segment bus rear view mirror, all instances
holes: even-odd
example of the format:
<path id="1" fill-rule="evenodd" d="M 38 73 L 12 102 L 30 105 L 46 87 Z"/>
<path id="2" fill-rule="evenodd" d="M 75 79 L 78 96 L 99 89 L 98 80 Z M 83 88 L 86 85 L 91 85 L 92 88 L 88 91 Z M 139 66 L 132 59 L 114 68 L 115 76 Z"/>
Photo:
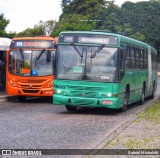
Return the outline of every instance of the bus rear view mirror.
<path id="1" fill-rule="evenodd" d="M 49 49 L 47 52 L 47 62 L 50 62 L 51 60 L 51 51 Z"/>

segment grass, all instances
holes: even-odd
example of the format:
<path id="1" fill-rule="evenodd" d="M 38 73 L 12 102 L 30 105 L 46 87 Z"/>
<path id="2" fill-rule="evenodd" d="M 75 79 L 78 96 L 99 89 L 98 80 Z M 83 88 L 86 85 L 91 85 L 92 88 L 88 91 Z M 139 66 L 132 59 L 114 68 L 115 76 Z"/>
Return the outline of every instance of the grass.
<path id="1" fill-rule="evenodd" d="M 107 144 L 106 145 L 106 149 L 107 147 L 111 148 L 115 148 L 120 147 L 130 149 L 138 149 L 142 148 L 151 149 L 155 147 L 159 149 L 160 149 L 159 141 L 157 140 L 160 140 L 160 138 L 159 134 L 155 133 L 153 133 L 154 129 L 156 126 L 157 124 L 159 127 L 160 123 L 160 99 L 159 99 L 155 101 L 150 107 L 146 108 L 146 110 L 138 115 L 138 119 L 135 120 L 135 122 L 140 123 L 140 124 L 144 122 L 142 121 L 148 122 L 149 125 L 147 130 L 147 126 L 144 126 L 145 129 L 146 127 L 146 132 L 148 132 L 148 136 L 144 135 L 146 134 L 137 136 L 131 134 L 130 136 L 128 135 L 125 137 L 124 138 L 120 135 L 115 138 Z"/>
<path id="2" fill-rule="evenodd" d="M 157 124 L 160 124 L 160 99 L 159 99 L 155 102 L 154 103 L 154 104 L 146 109 L 143 113 L 139 114 L 139 116 L 138 120 L 141 119 L 139 120 L 146 119 L 148 121 L 153 122 Z"/>
<path id="3" fill-rule="evenodd" d="M 142 148 L 146 149 L 150 149 L 154 148 L 154 142 L 158 139 L 160 139 L 158 137 L 144 138 L 146 137 L 141 138 L 143 137 L 139 138 L 134 138 L 136 137 L 132 138 L 128 138 L 128 140 L 123 144 L 126 148 L 131 149 L 144 149 Z"/>
<path id="4" fill-rule="evenodd" d="M 155 124 L 160 124 L 160 99 L 159 99 L 155 102 L 143 112 L 139 114 L 138 119 L 137 118 L 136 122 L 142 122 L 140 121 L 145 120 L 151 122 L 151 123 L 157 125 Z M 154 136 L 147 138 L 142 137 L 140 138 L 128 138 L 128 139 L 124 144 L 124 146 L 131 149 L 140 148 L 145 148 L 143 147 L 150 149 L 148 148 L 152 148 L 152 146 L 157 139 L 159 139 L 159 135 L 154 135 Z M 160 146 L 157 147 L 160 148 Z M 151 128 L 150 130 L 152 130 Z M 147 131 L 149 131 L 148 129 Z M 153 127 L 154 129 L 154 126 Z"/>

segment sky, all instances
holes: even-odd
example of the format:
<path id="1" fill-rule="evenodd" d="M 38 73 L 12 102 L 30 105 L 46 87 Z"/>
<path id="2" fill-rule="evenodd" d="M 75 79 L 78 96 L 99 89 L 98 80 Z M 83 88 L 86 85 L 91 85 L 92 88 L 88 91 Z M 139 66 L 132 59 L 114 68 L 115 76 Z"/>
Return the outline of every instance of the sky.
<path id="1" fill-rule="evenodd" d="M 32 28 L 41 20 L 44 22 L 50 20 L 54 20 L 58 21 L 60 16 L 62 12 L 61 5 L 61 0 L 0 0 L 0 14 L 4 14 L 5 19 L 10 20 L 9 24 L 7 25 L 6 30 L 8 33 L 11 32 L 18 32 L 16 33 L 23 31 L 28 28 Z M 115 0 L 115 4 L 116 4 L 119 6 L 128 0 Z M 146 0 L 130 0 L 129 1 L 133 2 L 144 1 L 148 1 Z"/>

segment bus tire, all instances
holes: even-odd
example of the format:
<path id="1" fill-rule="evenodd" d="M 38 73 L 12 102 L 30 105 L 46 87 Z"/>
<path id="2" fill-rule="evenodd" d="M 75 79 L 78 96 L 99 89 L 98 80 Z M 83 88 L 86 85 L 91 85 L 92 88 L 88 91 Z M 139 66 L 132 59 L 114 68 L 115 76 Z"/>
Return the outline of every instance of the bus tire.
<path id="1" fill-rule="evenodd" d="M 150 97 L 148 98 L 150 99 L 154 99 L 154 95 L 155 93 L 154 92 L 155 88 L 155 84 L 154 82 L 152 93 Z"/>
<path id="2" fill-rule="evenodd" d="M 142 91 L 140 103 L 140 105 L 143 105 L 144 104 L 145 96 L 145 88 L 143 86 Z"/>
<path id="3" fill-rule="evenodd" d="M 65 105 L 66 110 L 70 112 L 73 112 L 77 110 L 77 107 L 69 106 L 70 105 Z"/>
<path id="4" fill-rule="evenodd" d="M 18 96 L 19 103 L 20 102 L 25 102 L 26 100 L 26 96 Z"/>
<path id="5" fill-rule="evenodd" d="M 125 112 L 127 110 L 129 98 L 129 91 L 126 91 L 125 93 L 123 105 L 119 110 L 121 112 Z"/>

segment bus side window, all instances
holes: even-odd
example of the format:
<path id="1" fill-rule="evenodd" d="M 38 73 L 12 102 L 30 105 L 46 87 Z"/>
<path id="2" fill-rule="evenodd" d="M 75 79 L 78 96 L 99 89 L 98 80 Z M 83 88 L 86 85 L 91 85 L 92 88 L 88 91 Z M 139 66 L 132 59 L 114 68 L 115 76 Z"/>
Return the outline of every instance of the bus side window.
<path id="1" fill-rule="evenodd" d="M 130 54 L 130 47 L 128 46 L 126 46 L 126 68 L 127 70 L 131 69 L 131 65 Z"/>
<path id="2" fill-rule="evenodd" d="M 124 76 L 124 67 L 125 63 L 124 65 L 125 58 L 125 54 L 123 53 L 125 53 L 123 48 L 120 48 L 119 55 L 119 66 L 120 72 L 119 77 L 121 82 Z"/>

